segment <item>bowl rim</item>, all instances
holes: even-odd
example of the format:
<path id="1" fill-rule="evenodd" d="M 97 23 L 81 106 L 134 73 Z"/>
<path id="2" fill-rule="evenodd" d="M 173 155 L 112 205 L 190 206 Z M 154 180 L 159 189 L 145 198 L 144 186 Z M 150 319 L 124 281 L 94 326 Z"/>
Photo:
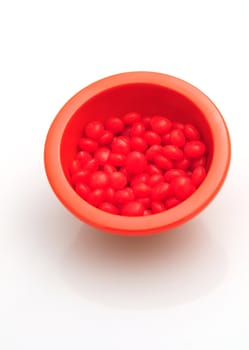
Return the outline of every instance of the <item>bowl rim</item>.
<path id="1" fill-rule="evenodd" d="M 81 220 L 102 230 L 113 233 L 127 235 L 141 235 L 150 234 L 166 230 L 177 226 L 187 221 L 195 216 L 203 210 L 213 199 L 219 191 L 226 177 L 229 168 L 231 156 L 231 146 L 229 133 L 225 122 L 220 112 L 213 102 L 201 91 L 186 81 L 170 75 L 162 73 L 143 71 L 135 71 L 116 74 L 102 79 L 95 82 L 82 89 L 69 100 L 58 113 L 50 127 L 46 139 L 44 151 L 44 164 L 49 183 L 56 195 L 66 208 Z M 82 199 L 71 186 L 67 180 L 61 165 L 61 142 L 64 131 L 73 114 L 85 103 L 94 96 L 111 88 L 134 83 L 147 83 L 156 85 L 171 89 L 183 95 L 194 103 L 204 115 L 209 125 L 213 138 L 213 158 L 207 176 L 202 184 L 194 194 L 185 201 L 170 210 L 160 213 L 144 217 L 127 217 L 110 214 L 92 206 Z"/>

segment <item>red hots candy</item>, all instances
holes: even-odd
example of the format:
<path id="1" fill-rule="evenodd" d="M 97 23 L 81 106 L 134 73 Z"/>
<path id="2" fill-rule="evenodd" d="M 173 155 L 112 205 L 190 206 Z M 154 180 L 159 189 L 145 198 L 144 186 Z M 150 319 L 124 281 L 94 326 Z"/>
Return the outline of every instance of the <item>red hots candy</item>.
<path id="1" fill-rule="evenodd" d="M 78 151 L 70 166 L 71 183 L 77 193 L 86 201 L 98 208 L 115 215 L 136 216 L 147 216 L 168 210 L 179 204 L 193 194 L 206 177 L 206 147 L 197 128 L 193 124 L 174 122 L 167 117 L 162 115 L 144 116 L 136 112 L 130 112 L 120 117 L 110 117 L 105 122 L 98 120 L 91 121 L 86 124 L 78 144 Z"/>

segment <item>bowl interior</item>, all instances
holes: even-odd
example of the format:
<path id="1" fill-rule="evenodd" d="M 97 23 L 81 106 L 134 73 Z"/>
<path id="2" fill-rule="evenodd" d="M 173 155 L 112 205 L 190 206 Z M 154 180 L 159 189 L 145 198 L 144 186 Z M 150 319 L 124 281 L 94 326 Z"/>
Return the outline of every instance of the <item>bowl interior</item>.
<path id="1" fill-rule="evenodd" d="M 161 114 L 167 116 L 172 120 L 179 122 L 185 122 L 193 123 L 198 129 L 207 147 L 208 164 L 206 165 L 209 167 L 211 163 L 213 154 L 213 140 L 211 131 L 206 117 L 196 105 L 185 96 L 174 90 L 165 87 L 152 84 L 140 83 L 132 83 L 123 85 L 109 89 L 96 95 L 83 104 L 74 114 L 71 118 L 66 127 L 61 142 L 61 163 L 66 179 L 70 182 L 69 166 L 76 154 L 78 141 L 82 134 L 85 125 L 88 121 L 97 119 L 104 120 L 111 116 L 121 116 L 128 112 L 134 111 L 139 112 L 145 115 Z"/>

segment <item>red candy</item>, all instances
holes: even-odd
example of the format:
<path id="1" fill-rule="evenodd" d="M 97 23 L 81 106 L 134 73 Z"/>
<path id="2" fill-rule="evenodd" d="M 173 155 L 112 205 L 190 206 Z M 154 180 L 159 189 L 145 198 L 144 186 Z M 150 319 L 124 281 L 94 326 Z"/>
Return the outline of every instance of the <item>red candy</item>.
<path id="1" fill-rule="evenodd" d="M 129 203 L 129 202 L 134 200 L 135 198 L 135 196 L 133 190 L 131 188 L 127 187 L 128 188 L 125 188 L 116 192 L 115 195 L 115 202 L 119 203 L 120 204 Z"/>
<path id="2" fill-rule="evenodd" d="M 170 193 L 170 187 L 169 183 L 163 182 L 158 184 L 154 187 L 154 188 L 151 195 L 152 200 L 157 201 L 165 200 L 169 195 Z"/>
<path id="3" fill-rule="evenodd" d="M 154 186 L 160 183 L 164 182 L 164 178 L 163 175 L 159 174 L 154 174 L 149 178 L 148 185 L 153 189 Z"/>
<path id="4" fill-rule="evenodd" d="M 102 122 L 100 121 L 92 121 L 88 123 L 85 128 L 85 133 L 86 137 L 97 140 L 98 139 L 103 135 L 104 131 L 104 126 Z"/>
<path id="5" fill-rule="evenodd" d="M 165 204 L 164 206 L 163 202 L 159 201 L 155 201 L 151 203 L 151 207 L 153 215 L 154 214 L 159 213 L 165 210 Z"/>
<path id="6" fill-rule="evenodd" d="M 144 216 L 148 216 L 152 214 L 152 211 L 148 209 L 145 209 L 143 215 Z"/>
<path id="7" fill-rule="evenodd" d="M 171 189 L 177 199 L 182 200 L 183 200 L 190 196 L 195 190 L 195 186 L 193 182 L 189 177 L 183 176 L 179 176 L 172 180 L 171 185 Z"/>
<path id="8" fill-rule="evenodd" d="M 185 125 L 183 130 L 185 135 L 187 139 L 191 141 L 195 140 L 199 140 L 200 138 L 200 134 L 198 130 L 196 129 L 194 125 L 190 124 L 187 124 Z"/>
<path id="9" fill-rule="evenodd" d="M 106 147 L 100 147 L 102 148 L 98 148 L 95 153 L 94 156 L 97 161 L 100 165 L 105 165 L 108 161 L 110 154 L 110 149 Z"/>
<path id="10" fill-rule="evenodd" d="M 164 134 L 170 131 L 170 130 L 172 126 L 172 122 L 167 118 L 160 116 L 153 116 L 151 120 L 151 129 L 156 133 L 160 134 Z"/>
<path id="11" fill-rule="evenodd" d="M 134 185 L 133 185 L 132 189 L 133 189 L 134 194 L 136 198 L 140 198 L 149 197 L 151 193 L 151 187 L 145 183 L 138 183 Z"/>
<path id="12" fill-rule="evenodd" d="M 147 162 L 145 157 L 143 153 L 135 151 L 134 151 L 127 155 L 126 160 L 126 167 L 128 171 L 128 172 L 136 174 L 140 173 L 144 171 L 147 165 Z"/>
<path id="13" fill-rule="evenodd" d="M 77 155 L 76 154 L 76 159 L 80 161 L 83 165 L 84 164 L 88 162 L 92 159 L 92 157 L 90 153 L 86 151 L 79 151 Z"/>
<path id="14" fill-rule="evenodd" d="M 132 150 L 140 152 L 144 152 L 145 151 L 147 147 L 147 143 L 145 142 L 144 138 L 138 136 L 134 136 L 132 137 L 131 138 L 130 142 L 131 148 Z"/>
<path id="15" fill-rule="evenodd" d="M 110 213 L 113 214 L 117 214 L 115 215 L 119 214 L 119 210 L 116 206 L 111 203 L 107 202 L 102 202 L 104 203 L 101 203 L 99 207 L 100 209 Z"/>
<path id="16" fill-rule="evenodd" d="M 111 173 L 109 176 L 110 182 L 110 186 L 115 190 L 120 190 L 124 188 L 127 184 L 127 177 L 121 172 L 116 171 L 116 172 Z"/>
<path id="17" fill-rule="evenodd" d="M 156 133 L 152 131 L 146 131 L 144 135 L 144 138 L 147 144 L 150 145 L 160 145 L 161 143 L 161 137 Z"/>
<path id="18" fill-rule="evenodd" d="M 94 206 L 98 207 L 105 199 L 106 197 L 106 193 L 104 189 L 98 188 L 94 190 L 89 192 L 87 195 L 86 200 L 91 204 Z"/>
<path id="19" fill-rule="evenodd" d="M 201 166 L 205 167 L 206 163 L 206 158 L 207 157 L 203 156 L 202 157 L 195 159 L 192 160 L 191 166 L 191 170 L 194 170 L 197 166 Z"/>
<path id="20" fill-rule="evenodd" d="M 189 197 L 201 184 L 206 176 L 206 165 L 207 161 L 206 146 L 202 140 L 199 131 L 194 124 L 175 122 L 162 115 L 142 115 L 137 112 L 130 112 L 120 117 L 108 117 L 104 125 L 102 121 L 91 121 L 87 123 L 83 131 L 84 136 L 79 139 L 79 148 L 74 158 L 70 161 L 69 168 L 72 185 L 79 196 L 92 205 L 102 210 L 115 215 L 134 216 L 147 216 L 163 212 L 176 206 Z"/>
<path id="21" fill-rule="evenodd" d="M 176 129 L 184 130 L 184 124 L 179 122 L 174 122 L 173 124 L 173 128 Z"/>
<path id="22" fill-rule="evenodd" d="M 202 183 L 206 175 L 206 169 L 202 166 L 197 166 L 193 171 L 192 176 L 192 180 L 195 185 L 198 186 Z"/>
<path id="23" fill-rule="evenodd" d="M 163 154 L 169 159 L 174 160 L 178 160 L 183 158 L 183 152 L 179 147 L 172 145 L 166 145 L 163 149 Z"/>
<path id="24" fill-rule="evenodd" d="M 205 151 L 206 151 L 206 147 L 204 143 L 200 141 L 190 141 L 186 143 L 184 147 L 184 153 L 186 157 L 191 158 L 198 158 L 204 155 Z"/>
<path id="25" fill-rule="evenodd" d="M 147 173 L 143 173 L 141 174 L 135 175 L 131 178 L 130 182 L 131 186 L 133 186 L 137 184 L 144 183 L 148 183 L 150 177 L 149 176 Z"/>
<path id="26" fill-rule="evenodd" d="M 124 123 L 129 125 L 140 121 L 141 119 L 141 114 L 135 112 L 131 112 L 124 115 L 123 119 Z"/>
<path id="27" fill-rule="evenodd" d="M 82 168 L 82 164 L 80 160 L 76 159 L 77 160 L 73 160 L 71 164 L 70 169 L 69 168 L 71 175 L 72 175 L 77 172 L 81 170 Z"/>
<path id="28" fill-rule="evenodd" d="M 130 202 L 123 205 L 121 210 L 121 214 L 125 216 L 142 216 L 144 212 L 144 208 L 143 204 L 137 201 L 130 201 Z"/>
<path id="29" fill-rule="evenodd" d="M 115 170 L 116 172 L 116 167 L 112 165 L 108 164 L 105 164 L 103 167 L 104 172 L 108 173 L 109 174 L 114 172 Z"/>
<path id="30" fill-rule="evenodd" d="M 125 163 L 125 159 L 126 161 L 125 155 L 117 153 L 111 153 L 109 157 L 109 164 L 115 166 L 115 167 L 118 166 L 123 166 Z"/>
<path id="31" fill-rule="evenodd" d="M 120 134 L 124 129 L 124 122 L 120 119 L 122 118 L 115 117 L 111 117 L 107 119 L 105 124 L 106 128 L 108 131 L 113 133 L 114 134 Z"/>
<path id="32" fill-rule="evenodd" d="M 99 139 L 98 141 L 100 145 L 108 145 L 112 142 L 113 138 L 113 133 L 111 131 L 105 130 L 103 134 Z"/>
<path id="33" fill-rule="evenodd" d="M 89 170 L 87 171 L 93 172 L 98 170 L 98 165 L 99 167 L 98 161 L 95 159 L 91 159 L 88 163 L 84 164 L 83 169 L 85 170 Z"/>
<path id="34" fill-rule="evenodd" d="M 143 136 L 143 135 L 145 131 L 145 126 L 143 122 L 138 122 L 133 124 L 130 132 L 130 136 L 135 136 L 136 138 L 136 136 L 140 137 Z"/>
<path id="35" fill-rule="evenodd" d="M 91 174 L 88 170 L 83 170 L 83 169 L 78 172 L 74 173 L 72 176 L 72 184 L 85 183 L 87 183 L 89 179 Z"/>
<path id="36" fill-rule="evenodd" d="M 163 151 L 163 147 L 160 145 L 153 145 L 147 149 L 146 153 L 146 157 L 148 161 L 154 161 L 154 159 L 155 155 L 160 154 L 162 154 Z"/>
<path id="37" fill-rule="evenodd" d="M 163 172 L 159 167 L 153 164 L 149 164 L 147 168 L 147 171 L 149 175 L 158 174 L 160 174 L 160 176 Z"/>
<path id="38" fill-rule="evenodd" d="M 82 183 L 78 183 L 75 187 L 76 192 L 84 199 L 86 200 L 90 191 L 89 187 L 86 184 Z"/>
<path id="39" fill-rule="evenodd" d="M 171 134 L 169 133 L 162 135 L 162 143 L 163 145 L 167 145 L 171 144 Z"/>
<path id="40" fill-rule="evenodd" d="M 128 154 L 130 152 L 130 148 L 129 139 L 124 136 L 120 136 L 115 138 L 114 139 L 112 143 L 112 152 L 124 155 Z"/>
<path id="41" fill-rule="evenodd" d="M 169 159 L 164 156 L 165 155 L 157 154 L 154 158 L 155 164 L 160 168 L 166 170 L 172 169 L 173 167 L 173 162 Z"/>
<path id="42" fill-rule="evenodd" d="M 81 149 L 81 150 L 90 152 L 94 152 L 96 151 L 98 147 L 98 143 L 95 141 L 89 138 L 81 138 L 79 141 L 79 146 Z"/>
<path id="43" fill-rule="evenodd" d="M 113 203 L 115 200 L 115 190 L 111 187 L 109 187 L 106 191 L 106 198 L 105 198 L 107 202 Z"/>
<path id="44" fill-rule="evenodd" d="M 142 203 L 145 208 L 150 208 L 151 206 L 151 198 L 149 197 L 140 197 L 142 198 L 137 198 L 137 201 L 141 203 Z"/>
<path id="45" fill-rule="evenodd" d="M 189 158 L 183 157 L 183 158 L 174 162 L 174 168 L 180 169 L 182 170 L 186 170 L 190 167 L 191 163 Z"/>
<path id="46" fill-rule="evenodd" d="M 181 201 L 175 197 L 168 197 L 170 198 L 166 199 L 165 204 L 166 209 L 169 209 L 174 207 L 180 203 Z"/>
<path id="47" fill-rule="evenodd" d="M 166 171 L 164 175 L 164 178 L 166 182 L 170 182 L 175 178 L 179 176 L 186 176 L 186 172 L 184 170 L 180 169 L 171 169 L 167 171 Z"/>
<path id="48" fill-rule="evenodd" d="M 94 172 L 91 176 L 89 182 L 91 188 L 94 189 L 100 188 L 103 189 L 108 187 L 110 183 L 110 175 L 102 171 L 96 171 L 98 172 Z"/>
<path id="49" fill-rule="evenodd" d="M 178 129 L 173 129 L 170 133 L 170 143 L 175 146 L 181 147 L 185 145 L 186 140 L 185 136 L 183 132 L 180 128 L 176 128 Z"/>
<path id="50" fill-rule="evenodd" d="M 150 129 L 151 125 L 151 117 L 149 116 L 144 116 L 142 119 L 142 121 L 145 127 L 145 129 Z"/>

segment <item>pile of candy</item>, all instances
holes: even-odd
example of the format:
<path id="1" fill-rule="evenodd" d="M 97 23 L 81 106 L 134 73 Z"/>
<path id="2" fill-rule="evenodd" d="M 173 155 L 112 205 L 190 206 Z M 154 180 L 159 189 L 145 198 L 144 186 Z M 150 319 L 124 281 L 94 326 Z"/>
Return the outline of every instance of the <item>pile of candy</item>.
<path id="1" fill-rule="evenodd" d="M 110 117 L 104 122 L 97 120 L 88 122 L 85 126 L 82 137 L 79 141 L 77 154 L 70 167 L 71 182 L 76 191 L 81 197 L 92 205 L 112 214 L 130 216 L 140 216 L 158 213 L 170 209 L 186 199 L 197 189 L 206 176 L 206 146 L 201 139 L 199 131 L 194 125 L 173 122 L 168 118 L 160 115 L 144 116 L 135 112 L 130 112 L 121 117 Z"/>

